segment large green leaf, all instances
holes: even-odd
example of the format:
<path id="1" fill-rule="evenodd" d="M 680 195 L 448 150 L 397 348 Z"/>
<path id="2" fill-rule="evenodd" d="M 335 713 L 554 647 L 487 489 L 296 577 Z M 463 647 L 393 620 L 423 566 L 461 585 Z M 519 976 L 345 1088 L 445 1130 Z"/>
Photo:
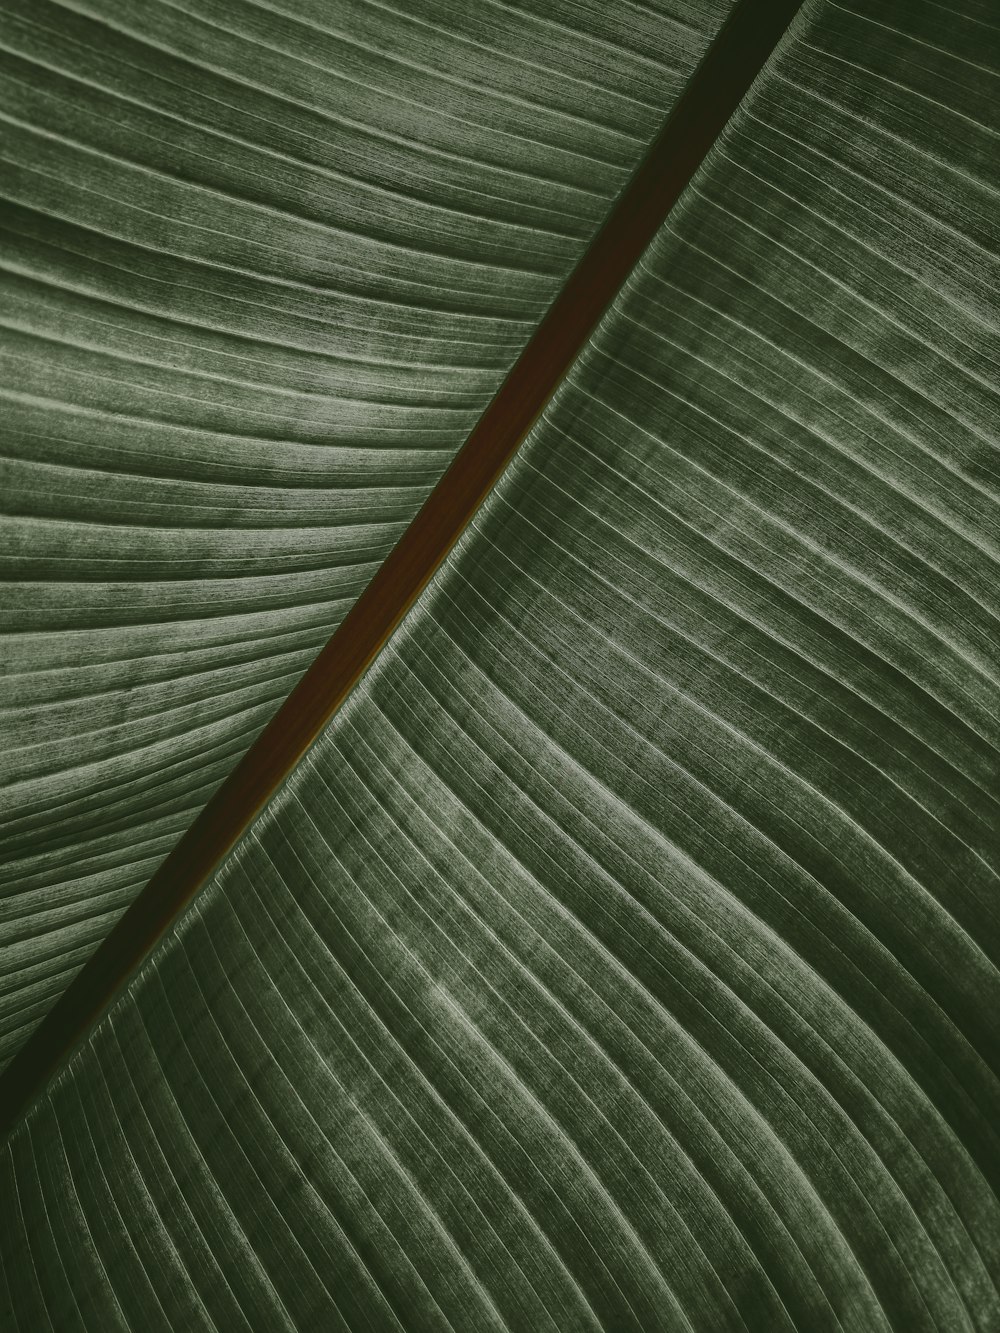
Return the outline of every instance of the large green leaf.
<path id="1" fill-rule="evenodd" d="M 506 477 L 406 626 L 189 913 L 15 1135 L 6 1162 L 15 1215 L 4 1253 L 19 1326 L 418 1329 L 986 1330 L 1000 1325 L 997 841 L 995 486 L 987 448 L 996 417 L 996 28 L 913 0 L 884 0 L 869 12 L 813 3 L 689 191 Z"/>
<path id="2" fill-rule="evenodd" d="M 664 12 L 563 1 L 528 6 L 291 1 L 281 3 L 3 0 L 0 45 L 2 337 L 5 662 L 0 987 L 0 1063 L 19 1044 L 143 884 L 330 635 L 460 445 L 658 128 L 726 9 L 726 0 Z"/>

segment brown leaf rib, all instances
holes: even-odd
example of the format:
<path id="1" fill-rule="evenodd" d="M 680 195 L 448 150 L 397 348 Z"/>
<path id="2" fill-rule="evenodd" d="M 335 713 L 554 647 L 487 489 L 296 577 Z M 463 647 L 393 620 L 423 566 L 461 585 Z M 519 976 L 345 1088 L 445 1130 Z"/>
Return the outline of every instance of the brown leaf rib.
<path id="1" fill-rule="evenodd" d="M 800 6 L 801 0 L 741 0 L 706 54 L 649 153 L 448 470 L 348 615 L 277 713 L 0 1076 L 0 1133 L 6 1134 L 69 1056 L 181 911 L 187 905 L 346 698 L 447 555 L 521 443 L 648 244 L 718 136 Z"/>

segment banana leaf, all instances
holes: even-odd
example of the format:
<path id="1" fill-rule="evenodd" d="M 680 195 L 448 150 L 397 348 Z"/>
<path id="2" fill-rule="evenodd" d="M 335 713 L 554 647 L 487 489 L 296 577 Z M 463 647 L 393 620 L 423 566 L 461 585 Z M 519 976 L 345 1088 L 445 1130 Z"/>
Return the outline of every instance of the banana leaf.
<path id="1" fill-rule="evenodd" d="M 727 1 L 615 15 L 596 2 L 511 7 L 286 0 L 282 3 L 2 0 L 0 32 L 2 449 L 5 748 L 0 770 L 5 815 L 0 840 L 0 1064 L 11 1057 L 259 732 L 347 612 L 465 438 L 653 138 L 726 11 Z"/>
<path id="2" fill-rule="evenodd" d="M 814 0 L 805 7 L 467 534 L 345 706 L 12 1136 L 4 1162 L 9 1225 L 1 1244 L 14 1327 L 440 1330 L 988 1330 L 1000 1325 L 1000 1168 L 996 472 L 1000 30 L 989 7 L 886 0 L 864 7 Z"/>

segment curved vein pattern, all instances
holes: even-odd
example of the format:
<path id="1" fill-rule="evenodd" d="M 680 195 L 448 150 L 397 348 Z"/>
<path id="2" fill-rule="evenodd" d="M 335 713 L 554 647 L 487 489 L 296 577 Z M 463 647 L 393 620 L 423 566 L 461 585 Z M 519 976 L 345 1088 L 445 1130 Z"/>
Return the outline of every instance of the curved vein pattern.
<path id="1" fill-rule="evenodd" d="M 5 432 L 0 452 L 6 620 L 3 785 L 0 1062 L 10 1055 L 155 868 L 336 627 L 464 439 L 655 134 L 726 10 L 724 0 L 687 8 L 588 3 L 486 4 L 216 0 L 4 0 L 0 8 L 0 349 Z"/>
<path id="2" fill-rule="evenodd" d="M 1000 1099 L 995 686 L 996 511 L 987 434 L 996 409 L 994 84 L 998 31 L 930 5 L 814 6 L 779 53 L 450 563 L 356 693 L 218 875 L 12 1140 L 5 1167 L 14 1221 L 5 1258 L 16 1327 L 455 1329 L 987 1331 L 1000 1323 Z"/>

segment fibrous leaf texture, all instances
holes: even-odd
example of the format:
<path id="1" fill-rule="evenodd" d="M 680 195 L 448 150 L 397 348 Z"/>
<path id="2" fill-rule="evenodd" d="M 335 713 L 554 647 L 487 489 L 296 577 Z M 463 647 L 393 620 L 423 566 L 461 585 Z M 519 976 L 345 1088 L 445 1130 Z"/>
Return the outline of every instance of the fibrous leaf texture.
<path id="1" fill-rule="evenodd" d="M 727 9 L 725 1 L 617 16 L 601 3 L 381 5 L 358 0 L 3 1 L 0 7 L 0 355 L 4 358 L 2 453 L 5 744 L 0 769 L 5 815 L 0 840 L 0 1064 L 16 1050 L 288 693 L 391 548 L 470 430 L 653 138 Z"/>
<path id="2" fill-rule="evenodd" d="M 997 871 L 997 234 L 1000 37 L 993 8 L 892 0 L 856 5 L 808 3 L 471 528 L 371 671 L 198 899 L 13 1135 L 5 1162 L 9 1222 L 3 1252 L 16 1327 L 484 1330 L 988 1330 L 1000 1327 L 1000 994 Z"/>

